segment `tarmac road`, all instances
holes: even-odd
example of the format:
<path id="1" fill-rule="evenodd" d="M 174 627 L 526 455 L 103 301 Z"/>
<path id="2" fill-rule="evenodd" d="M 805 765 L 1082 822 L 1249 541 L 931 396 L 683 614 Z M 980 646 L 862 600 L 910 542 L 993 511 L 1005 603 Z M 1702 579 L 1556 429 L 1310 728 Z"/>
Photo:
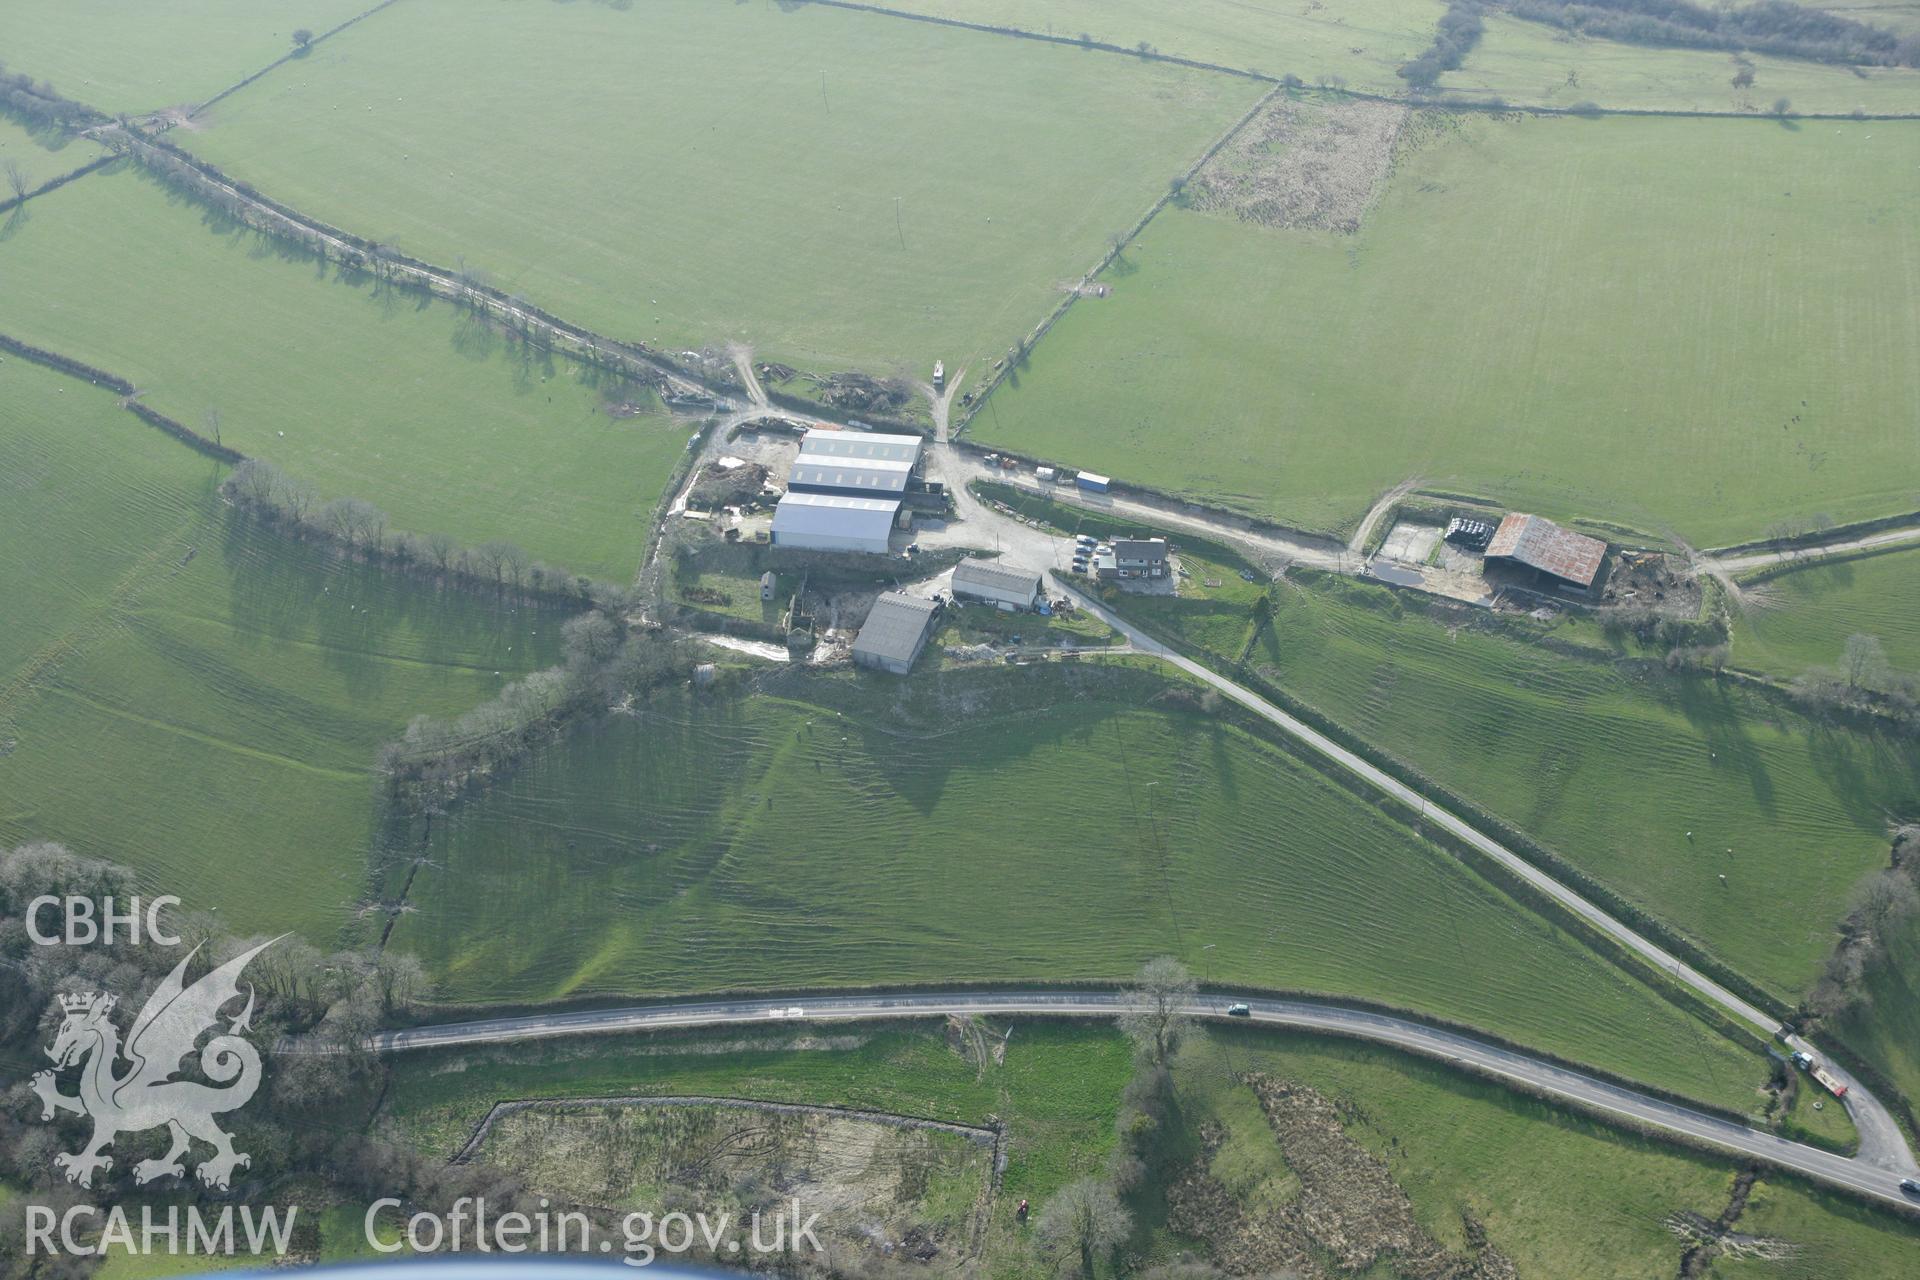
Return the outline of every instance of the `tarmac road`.
<path id="1" fill-rule="evenodd" d="M 1206 667 L 1170 650 L 1082 593 L 1069 589 L 1080 605 L 1128 638 L 1135 651 L 1153 655 L 1200 679 L 1371 786 L 1391 796 L 1549 896 L 1611 938 L 1770 1038 L 1780 1028 L 1779 1021 L 1665 950 L 1572 889 L 1410 787 L 1276 705 Z M 1881 1101 L 1840 1066 L 1798 1035 L 1784 1041 L 1790 1048 L 1810 1053 L 1849 1088 L 1844 1103 L 1860 1137 L 1858 1162 L 1904 1176 L 1920 1176 L 1920 1172 L 1897 1121 Z"/>
<path id="2" fill-rule="evenodd" d="M 1920 1204 L 1898 1190 L 1899 1172 L 1872 1163 L 1819 1150 L 1626 1088 L 1474 1037 L 1375 1012 L 1308 1002 L 1250 998 L 1248 1022 L 1331 1033 L 1385 1044 L 1452 1063 L 1593 1111 L 1730 1151 L 1872 1199 L 1913 1208 Z M 370 1041 L 375 1051 L 388 1052 L 519 1042 L 572 1035 L 646 1030 L 940 1017 L 950 1014 L 1114 1017 L 1122 1002 L 1117 992 L 1001 991 L 805 997 L 651 1005 L 481 1020 L 382 1033 Z M 1202 994 L 1188 1009 L 1196 1017 L 1222 1019 L 1232 997 Z"/>

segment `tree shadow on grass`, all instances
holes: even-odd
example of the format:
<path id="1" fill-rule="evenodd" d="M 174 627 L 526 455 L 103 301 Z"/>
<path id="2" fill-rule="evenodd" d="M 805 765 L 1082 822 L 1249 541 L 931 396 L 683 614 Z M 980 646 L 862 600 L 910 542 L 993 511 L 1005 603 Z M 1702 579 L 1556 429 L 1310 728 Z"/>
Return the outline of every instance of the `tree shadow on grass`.
<path id="1" fill-rule="evenodd" d="M 1754 710 L 1747 700 L 1735 695 L 1725 681 L 1710 676 L 1684 675 L 1675 677 L 1672 688 L 1675 704 L 1693 727 L 1700 732 L 1711 752 L 1709 766 L 1733 770 L 1744 775 L 1756 804 L 1769 818 L 1776 814 L 1776 790 L 1762 754 L 1746 728 L 1745 717 Z"/>

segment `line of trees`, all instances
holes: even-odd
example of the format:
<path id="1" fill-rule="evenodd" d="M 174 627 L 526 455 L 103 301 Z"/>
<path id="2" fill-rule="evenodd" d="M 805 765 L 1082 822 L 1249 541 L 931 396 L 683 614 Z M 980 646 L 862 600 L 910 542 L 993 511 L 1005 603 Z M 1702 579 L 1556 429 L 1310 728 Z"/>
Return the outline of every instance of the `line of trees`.
<path id="1" fill-rule="evenodd" d="M 1459 69 L 1467 55 L 1478 43 L 1483 32 L 1481 0 L 1454 0 L 1439 21 L 1433 43 L 1418 56 L 1397 69 L 1397 74 L 1416 89 L 1432 88 L 1444 72 Z"/>
<path id="2" fill-rule="evenodd" d="M 1134 1219 L 1121 1198 L 1141 1185 L 1160 1157 L 1175 1120 L 1176 1103 L 1170 1064 L 1193 1026 L 1188 1012 L 1198 987 L 1185 967 L 1169 956 L 1148 960 L 1124 995 L 1118 1025 L 1135 1049 L 1135 1071 L 1123 1093 L 1116 1121 L 1116 1140 L 1103 1176 L 1082 1178 L 1064 1186 L 1043 1206 L 1035 1227 L 1038 1248 L 1064 1271 L 1075 1270 L 1085 1280 L 1092 1280 L 1098 1265 L 1132 1236 Z"/>
<path id="3" fill-rule="evenodd" d="M 1867 982 L 1878 969 L 1889 963 L 1888 942 L 1920 912 L 1920 825 L 1908 824 L 1894 832 L 1890 865 L 1872 876 L 1860 887 L 1857 904 L 1841 923 L 1841 940 L 1803 1005 L 1803 1012 L 1815 1019 L 1825 1021 L 1842 1017 L 1868 1002 Z"/>
<path id="4" fill-rule="evenodd" d="M 1836 667 L 1816 667 L 1796 678 L 1791 685 L 1796 700 L 1815 712 L 1860 712 L 1875 715 L 1909 734 L 1920 733 L 1920 677 L 1894 669 L 1878 637 L 1859 632 L 1846 638 Z"/>
<path id="5" fill-rule="evenodd" d="M 243 460 L 225 481 L 223 491 L 236 506 L 265 519 L 280 522 L 302 536 L 327 540 L 346 550 L 398 566 L 488 586 L 498 590 L 565 596 L 586 600 L 594 597 L 597 584 L 536 561 L 515 543 L 499 539 L 468 547 L 446 534 L 391 531 L 387 514 L 369 501 L 347 497 L 322 501 L 313 487 L 261 459 Z"/>
<path id="6" fill-rule="evenodd" d="M 1709 7 L 1686 0 L 1511 0 L 1507 8 L 1514 16 L 1579 34 L 1644 45 L 1719 49 L 1770 54 L 1844 64 L 1920 66 L 1920 36 L 1901 37 L 1886 29 L 1786 0 L 1765 0 L 1729 7 Z"/>
<path id="7" fill-rule="evenodd" d="M 623 600 L 569 619 L 562 627 L 563 665 L 533 673 L 504 687 L 496 697 L 452 718 L 416 716 L 399 739 L 383 746 L 378 766 L 396 794 L 429 807 L 518 761 L 572 720 L 615 706 L 637 694 L 691 673 L 699 652 L 693 643 L 627 624 Z"/>
<path id="8" fill-rule="evenodd" d="M 123 933 L 110 944 L 41 946 L 26 931 L 27 905 L 43 894 L 89 898 L 99 919 L 109 898 L 122 910 L 138 895 L 155 891 L 126 867 L 77 855 L 54 843 L 34 843 L 0 851 L 0 1042 L 23 1048 L 0 1064 L 6 1091 L 0 1113 L 0 1172 L 15 1184 L 44 1188 L 59 1180 L 51 1156 L 76 1144 L 82 1122 L 38 1123 L 38 1106 L 25 1084 L 26 1067 L 36 1057 L 23 1047 L 50 1042 L 60 1016 L 56 995 L 105 990 L 136 1012 L 170 969 L 197 947 L 187 982 L 266 938 L 228 935 L 211 915 L 175 908 L 162 912 L 163 929 L 182 940 L 179 947 L 129 942 Z M 249 1035 L 264 1056 L 282 1036 L 299 1036 L 330 1051 L 273 1057 L 264 1110 L 248 1109 L 247 1124 L 282 1131 L 264 1140 L 282 1139 L 287 1124 L 360 1092 L 377 1092 L 378 1061 L 362 1044 L 366 1036 L 423 998 L 427 986 L 416 958 L 367 949 L 326 952 L 291 936 L 266 949 L 248 968 L 244 979 L 257 996 Z M 132 1161 L 122 1161 L 111 1194 L 132 1193 Z"/>
<path id="9" fill-rule="evenodd" d="M 51 126 L 69 128 L 95 121 L 100 118 L 92 108 L 63 96 L 47 81 L 36 82 L 27 74 L 6 72 L 4 64 L 0 64 L 0 104 L 32 126 Z"/>

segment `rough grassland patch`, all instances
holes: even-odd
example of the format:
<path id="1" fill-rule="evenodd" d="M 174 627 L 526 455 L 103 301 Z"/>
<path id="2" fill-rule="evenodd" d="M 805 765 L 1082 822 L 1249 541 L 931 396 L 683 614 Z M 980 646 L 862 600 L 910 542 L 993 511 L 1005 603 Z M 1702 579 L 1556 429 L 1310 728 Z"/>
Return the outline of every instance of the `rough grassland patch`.
<path id="1" fill-rule="evenodd" d="M 1190 207 L 1269 227 L 1354 233 L 1376 198 L 1387 175 L 1395 142 L 1408 115 L 1405 106 L 1365 101 L 1307 101 L 1280 96 L 1198 172 L 1184 194 Z"/>
<path id="2" fill-rule="evenodd" d="M 483 1140 L 468 1158 L 514 1172 L 536 1191 L 567 1202 L 623 1211 L 663 1212 L 690 1199 L 712 1216 L 724 1212 L 743 1224 L 753 1211 L 753 1188 L 769 1188 L 820 1216 L 819 1237 L 837 1258 L 902 1253 L 919 1261 L 951 1267 L 973 1256 L 991 1197 L 994 1136 L 990 1130 L 967 1131 L 880 1115 L 762 1103 L 611 1099 L 560 1104 L 549 1101 L 497 1112 Z"/>

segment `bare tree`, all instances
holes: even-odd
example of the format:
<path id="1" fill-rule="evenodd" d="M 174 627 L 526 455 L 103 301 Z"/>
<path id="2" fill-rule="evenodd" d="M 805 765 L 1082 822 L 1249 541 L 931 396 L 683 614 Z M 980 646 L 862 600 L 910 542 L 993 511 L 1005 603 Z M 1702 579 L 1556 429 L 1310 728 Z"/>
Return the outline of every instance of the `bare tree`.
<path id="1" fill-rule="evenodd" d="M 1877 689 L 1886 683 L 1890 668 L 1882 643 L 1876 636 L 1857 633 L 1848 637 L 1844 645 L 1842 657 L 1842 670 L 1850 689 Z"/>
<path id="2" fill-rule="evenodd" d="M 0 173 L 4 174 L 8 187 L 11 191 L 15 200 L 24 201 L 30 188 L 29 178 L 17 160 L 9 157 L 0 166 Z"/>
<path id="3" fill-rule="evenodd" d="M 296 523 L 306 523 L 318 499 L 315 491 L 307 482 L 283 476 L 276 490 L 278 503 Z"/>
<path id="4" fill-rule="evenodd" d="M 1134 1043 L 1141 1057 L 1155 1066 L 1165 1067 L 1177 1050 L 1191 1023 L 1188 1010 L 1198 989 L 1186 967 L 1170 956 L 1149 960 L 1137 975 L 1134 987 L 1122 994 L 1123 1010 L 1119 1017 L 1120 1028 Z"/>
<path id="5" fill-rule="evenodd" d="M 443 573 L 448 571 L 458 550 L 458 545 L 452 537 L 443 533 L 429 533 L 425 539 L 427 554 L 436 568 Z"/>
<path id="6" fill-rule="evenodd" d="M 1125 1241 L 1132 1229 L 1131 1218 L 1110 1186 L 1091 1177 L 1065 1185 L 1044 1207 L 1038 1219 L 1037 1234 L 1043 1248 L 1057 1256 L 1078 1255 L 1080 1275 L 1090 1279 L 1094 1275 L 1095 1261 Z"/>
<path id="7" fill-rule="evenodd" d="M 240 500 L 252 505 L 268 505 L 272 503 L 280 480 L 279 470 L 271 464 L 257 459 L 247 459 L 237 466 L 228 481 L 230 491 Z"/>
<path id="8" fill-rule="evenodd" d="M 603 613 L 595 611 L 568 620 L 561 627 L 563 649 L 567 664 L 576 668 L 596 667 L 609 660 L 618 652 L 622 639 L 619 627 Z"/>
<path id="9" fill-rule="evenodd" d="M 203 416 L 204 430 L 203 434 L 214 441 L 216 445 L 222 445 L 221 430 L 221 413 L 217 406 L 209 406 L 205 411 Z"/>

